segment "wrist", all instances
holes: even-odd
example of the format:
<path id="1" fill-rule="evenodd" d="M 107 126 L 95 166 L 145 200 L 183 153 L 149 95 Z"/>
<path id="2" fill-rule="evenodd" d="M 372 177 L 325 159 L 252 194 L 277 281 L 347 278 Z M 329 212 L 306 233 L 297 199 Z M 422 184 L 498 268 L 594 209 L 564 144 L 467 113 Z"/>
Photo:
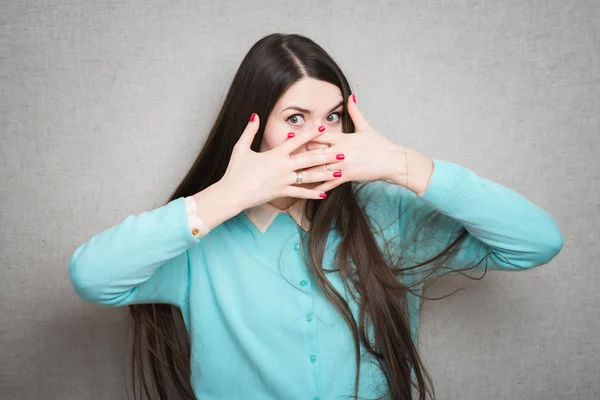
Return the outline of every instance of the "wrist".
<path id="1" fill-rule="evenodd" d="M 404 146 L 398 146 L 395 153 L 400 156 L 395 158 L 394 166 L 391 181 L 401 186 L 405 186 L 419 196 L 425 193 L 429 185 L 433 172 L 434 163 L 432 159 L 412 149 L 406 147 L 406 153 Z"/>
<path id="2" fill-rule="evenodd" d="M 210 187 L 213 187 L 224 207 L 234 215 L 238 214 L 251 205 L 250 203 L 252 200 L 249 195 L 242 190 L 241 189 L 239 184 L 231 182 L 227 179 L 223 178 Z"/>
<path id="3" fill-rule="evenodd" d="M 221 180 L 192 196 L 197 204 L 197 216 L 202 219 L 205 224 L 211 229 L 215 227 L 224 221 L 240 213 L 245 207 L 239 193 L 236 193 L 234 187 Z"/>

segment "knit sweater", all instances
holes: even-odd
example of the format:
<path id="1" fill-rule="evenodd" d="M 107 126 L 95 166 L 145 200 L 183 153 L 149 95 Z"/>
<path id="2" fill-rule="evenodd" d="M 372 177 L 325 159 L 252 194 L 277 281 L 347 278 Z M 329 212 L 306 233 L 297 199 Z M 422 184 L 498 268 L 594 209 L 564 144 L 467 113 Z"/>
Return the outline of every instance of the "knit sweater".
<path id="1" fill-rule="evenodd" d="M 191 197 L 180 197 L 159 208 L 126 217 L 123 221 L 95 235 L 74 250 L 68 266 L 69 277 L 77 294 L 87 302 L 113 307 L 144 303 L 168 303 L 181 308 L 191 343 L 191 379 L 196 396 L 201 400 L 244 399 L 330 400 L 352 395 L 356 368 L 352 334 L 345 321 L 317 286 L 303 259 L 305 230 L 301 229 L 293 213 L 276 212 L 263 219 L 260 227 L 252 216 L 270 214 L 264 207 L 245 210 L 214 228 L 202 237 L 194 236 L 189 216 L 195 212 Z M 394 243 L 398 256 L 408 260 L 424 260 L 444 249 L 464 227 L 468 232 L 467 238 L 448 260 L 448 266 L 474 265 L 488 253 L 487 261 L 470 270 L 520 271 L 548 263 L 562 249 L 563 239 L 555 220 L 545 211 L 517 192 L 479 176 L 466 167 L 434 158 L 434 169 L 427 191 L 419 197 L 404 187 L 385 181 L 361 183 L 358 198 L 373 226 L 377 244 Z M 359 397 L 374 398 L 386 392 L 386 381 L 382 372 L 361 345 Z M 327 239 L 323 264 L 325 269 L 335 269 L 334 253 L 341 239 L 339 231 L 331 230 Z M 412 338 L 417 341 L 420 298 L 408 292 L 409 319 Z M 343 286 L 339 272 L 328 272 L 326 277 L 348 302 L 356 319 L 358 310 L 357 303 Z M 430 271 L 424 266 L 422 270 L 398 277 L 408 284 L 417 282 L 417 294 L 423 289 L 418 280 Z M 419 218 L 432 212 L 441 222 L 431 227 Z M 414 234 L 427 242 L 410 241 Z"/>

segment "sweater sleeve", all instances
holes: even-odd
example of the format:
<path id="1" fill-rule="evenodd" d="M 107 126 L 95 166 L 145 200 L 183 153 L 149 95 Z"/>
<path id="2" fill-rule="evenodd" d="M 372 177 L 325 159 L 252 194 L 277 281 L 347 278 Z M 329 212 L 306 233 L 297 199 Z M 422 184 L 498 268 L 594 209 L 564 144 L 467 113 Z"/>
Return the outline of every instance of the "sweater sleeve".
<path id="1" fill-rule="evenodd" d="M 440 253 L 462 232 L 467 231 L 467 237 L 451 254 L 447 259 L 446 267 L 435 271 L 439 275 L 456 270 L 477 271 L 489 270 L 518 271 L 549 263 L 563 248 L 563 238 L 558 226 L 550 214 L 515 191 L 477 175 L 469 169 L 453 163 L 433 158 L 434 169 L 427 191 L 419 196 L 405 189 L 400 197 L 400 231 L 408 236 L 417 232 L 418 239 L 414 244 L 419 248 L 413 248 L 421 262 Z M 428 214 L 432 219 L 420 219 Z M 433 266 L 429 263 L 425 268 Z M 427 223 L 436 220 L 434 224 Z"/>
<path id="2" fill-rule="evenodd" d="M 77 294 L 86 301 L 105 306 L 119 306 L 144 303 L 167 303 L 181 306 L 186 299 L 189 275 L 189 248 L 202 240 L 192 234 L 185 198 L 180 197 L 159 208 L 126 217 L 122 222 L 94 235 L 91 239 L 77 247 L 72 255 L 68 265 L 69 278 Z"/>

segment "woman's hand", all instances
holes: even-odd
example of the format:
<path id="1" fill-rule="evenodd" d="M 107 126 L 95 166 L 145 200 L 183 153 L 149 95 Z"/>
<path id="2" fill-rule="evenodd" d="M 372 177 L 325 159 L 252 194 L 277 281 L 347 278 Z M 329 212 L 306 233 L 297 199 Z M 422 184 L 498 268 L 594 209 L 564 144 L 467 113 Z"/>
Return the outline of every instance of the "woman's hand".
<path id="1" fill-rule="evenodd" d="M 297 176 L 296 171 L 308 169 L 319 165 L 330 164 L 334 165 L 341 161 L 336 158 L 336 153 L 312 153 L 306 152 L 292 158 L 290 154 L 299 147 L 323 134 L 316 128 L 299 134 L 276 147 L 264 152 L 255 152 L 251 149 L 251 145 L 260 125 L 259 115 L 253 114 L 255 118 L 250 120 L 240 138 L 234 147 L 228 167 L 223 177 L 219 183 L 225 187 L 231 188 L 239 196 L 244 198 L 244 207 L 250 207 L 283 197 L 290 197 L 312 199 L 322 199 L 326 197 L 325 191 L 296 185 Z M 312 170 L 302 173 L 302 184 L 322 182 L 337 179 L 327 171 Z"/>
<path id="2" fill-rule="evenodd" d="M 400 185 L 406 185 L 408 180 L 408 188 L 418 194 L 422 194 L 426 191 L 433 169 L 433 160 L 411 149 L 405 148 L 390 141 L 372 128 L 360 111 L 352 95 L 348 97 L 347 110 L 355 126 L 356 133 L 326 133 L 312 140 L 316 142 L 331 144 L 329 148 L 313 150 L 308 153 L 336 154 L 341 153 L 345 155 L 345 159 L 336 165 L 330 165 L 330 171 L 325 166 L 313 167 L 307 171 L 327 171 L 331 176 L 335 172 L 341 172 L 342 176 L 338 179 L 325 181 L 312 189 L 326 192 L 345 182 L 352 181 L 365 181 L 388 180 Z"/>

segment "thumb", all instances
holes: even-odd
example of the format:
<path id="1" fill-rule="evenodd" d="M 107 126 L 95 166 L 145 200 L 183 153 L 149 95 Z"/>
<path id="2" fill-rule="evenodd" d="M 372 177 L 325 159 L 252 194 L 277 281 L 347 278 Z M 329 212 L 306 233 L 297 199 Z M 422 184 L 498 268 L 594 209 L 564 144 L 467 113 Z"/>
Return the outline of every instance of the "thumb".
<path id="1" fill-rule="evenodd" d="M 368 130 L 372 129 L 360 110 L 356 102 L 356 97 L 354 93 L 348 97 L 348 102 L 347 106 L 348 112 L 355 126 L 355 130 L 358 131 Z"/>
<path id="2" fill-rule="evenodd" d="M 249 121 L 245 129 L 239 139 L 237 143 L 241 148 L 246 149 L 250 149 L 255 136 L 260 126 L 260 118 L 256 113 L 252 113 Z"/>

